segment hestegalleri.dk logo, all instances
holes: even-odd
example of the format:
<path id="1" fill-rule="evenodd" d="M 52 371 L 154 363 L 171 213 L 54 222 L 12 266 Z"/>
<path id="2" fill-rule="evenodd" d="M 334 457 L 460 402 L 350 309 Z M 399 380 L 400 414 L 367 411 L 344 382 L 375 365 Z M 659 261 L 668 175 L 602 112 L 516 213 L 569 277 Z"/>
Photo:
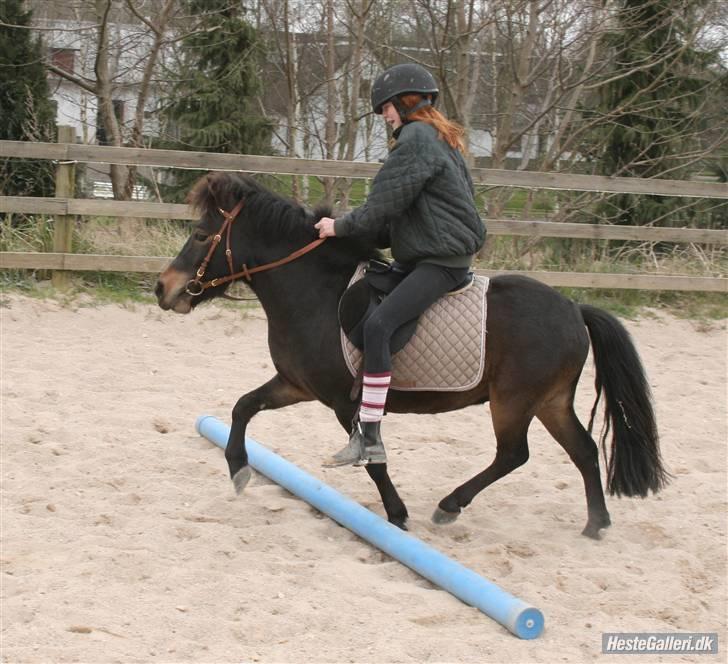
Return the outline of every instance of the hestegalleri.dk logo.
<path id="1" fill-rule="evenodd" d="M 602 653 L 609 654 L 718 654 L 718 633 L 602 633 Z"/>

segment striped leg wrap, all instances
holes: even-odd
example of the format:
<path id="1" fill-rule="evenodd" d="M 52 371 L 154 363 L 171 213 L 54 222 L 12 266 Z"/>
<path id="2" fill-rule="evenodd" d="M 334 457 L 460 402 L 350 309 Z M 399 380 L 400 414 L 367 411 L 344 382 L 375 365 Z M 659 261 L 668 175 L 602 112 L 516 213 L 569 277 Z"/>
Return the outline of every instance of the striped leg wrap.
<path id="1" fill-rule="evenodd" d="M 386 400 L 391 380 L 391 372 L 377 373 L 367 373 L 365 372 L 363 376 L 362 399 L 359 417 L 361 422 L 379 422 L 383 417 Z"/>

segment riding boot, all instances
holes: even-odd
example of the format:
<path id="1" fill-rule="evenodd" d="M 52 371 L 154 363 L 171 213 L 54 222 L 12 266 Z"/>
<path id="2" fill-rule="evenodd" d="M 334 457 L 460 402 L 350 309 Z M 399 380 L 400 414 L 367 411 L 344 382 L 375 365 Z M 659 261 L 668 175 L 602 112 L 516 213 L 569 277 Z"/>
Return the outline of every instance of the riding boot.
<path id="1" fill-rule="evenodd" d="M 363 422 L 357 421 L 354 425 L 347 446 L 338 452 L 324 465 L 328 467 L 334 467 L 348 465 L 361 466 L 371 464 L 381 464 L 386 463 L 386 452 L 381 438 L 380 427 L 381 422 Z"/>

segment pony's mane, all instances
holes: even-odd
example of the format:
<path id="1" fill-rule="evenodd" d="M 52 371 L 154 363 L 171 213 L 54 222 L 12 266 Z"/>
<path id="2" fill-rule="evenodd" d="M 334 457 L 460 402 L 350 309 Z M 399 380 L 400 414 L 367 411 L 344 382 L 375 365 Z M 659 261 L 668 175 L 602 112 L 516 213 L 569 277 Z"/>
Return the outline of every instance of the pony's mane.
<path id="1" fill-rule="evenodd" d="M 317 234 L 314 224 L 323 216 L 332 216 L 332 209 L 328 206 L 317 206 L 312 212 L 296 202 L 270 190 L 249 175 L 225 172 L 215 172 L 202 177 L 188 194 L 187 201 L 199 215 L 219 216 L 218 208 L 230 210 L 241 200 L 245 200 L 243 212 L 247 224 L 254 224 L 256 235 L 265 242 L 274 243 L 286 238 L 302 245 L 316 238 Z M 349 260 L 363 260 L 376 254 L 374 247 L 345 239 L 323 245 L 328 249 L 323 253 L 330 255 L 334 245 L 337 253 L 344 253 Z"/>
<path id="2" fill-rule="evenodd" d="M 230 210 L 241 200 L 245 201 L 243 212 L 247 223 L 255 224 L 257 234 L 264 239 L 271 240 L 275 238 L 286 237 L 293 239 L 313 237 L 314 232 L 312 218 L 304 207 L 268 189 L 249 175 L 235 173 L 217 172 L 205 176 L 198 181 L 188 195 L 188 202 L 201 215 L 219 216 L 218 208 Z"/>

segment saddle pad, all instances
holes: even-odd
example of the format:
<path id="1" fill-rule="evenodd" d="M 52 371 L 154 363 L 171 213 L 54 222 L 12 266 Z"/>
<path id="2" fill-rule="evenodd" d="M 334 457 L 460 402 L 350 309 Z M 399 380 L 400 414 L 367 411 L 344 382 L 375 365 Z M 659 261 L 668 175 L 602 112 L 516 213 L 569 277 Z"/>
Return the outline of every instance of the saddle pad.
<path id="1" fill-rule="evenodd" d="M 472 284 L 464 290 L 444 296 L 430 307 L 420 318 L 414 335 L 404 348 L 393 356 L 391 389 L 403 391 L 464 391 L 474 388 L 480 381 L 484 372 L 488 278 L 476 275 Z M 342 348 L 349 371 L 355 377 L 362 361 L 362 354 L 341 331 Z M 362 278 L 366 264 L 362 263 L 350 281 L 350 285 Z"/>

